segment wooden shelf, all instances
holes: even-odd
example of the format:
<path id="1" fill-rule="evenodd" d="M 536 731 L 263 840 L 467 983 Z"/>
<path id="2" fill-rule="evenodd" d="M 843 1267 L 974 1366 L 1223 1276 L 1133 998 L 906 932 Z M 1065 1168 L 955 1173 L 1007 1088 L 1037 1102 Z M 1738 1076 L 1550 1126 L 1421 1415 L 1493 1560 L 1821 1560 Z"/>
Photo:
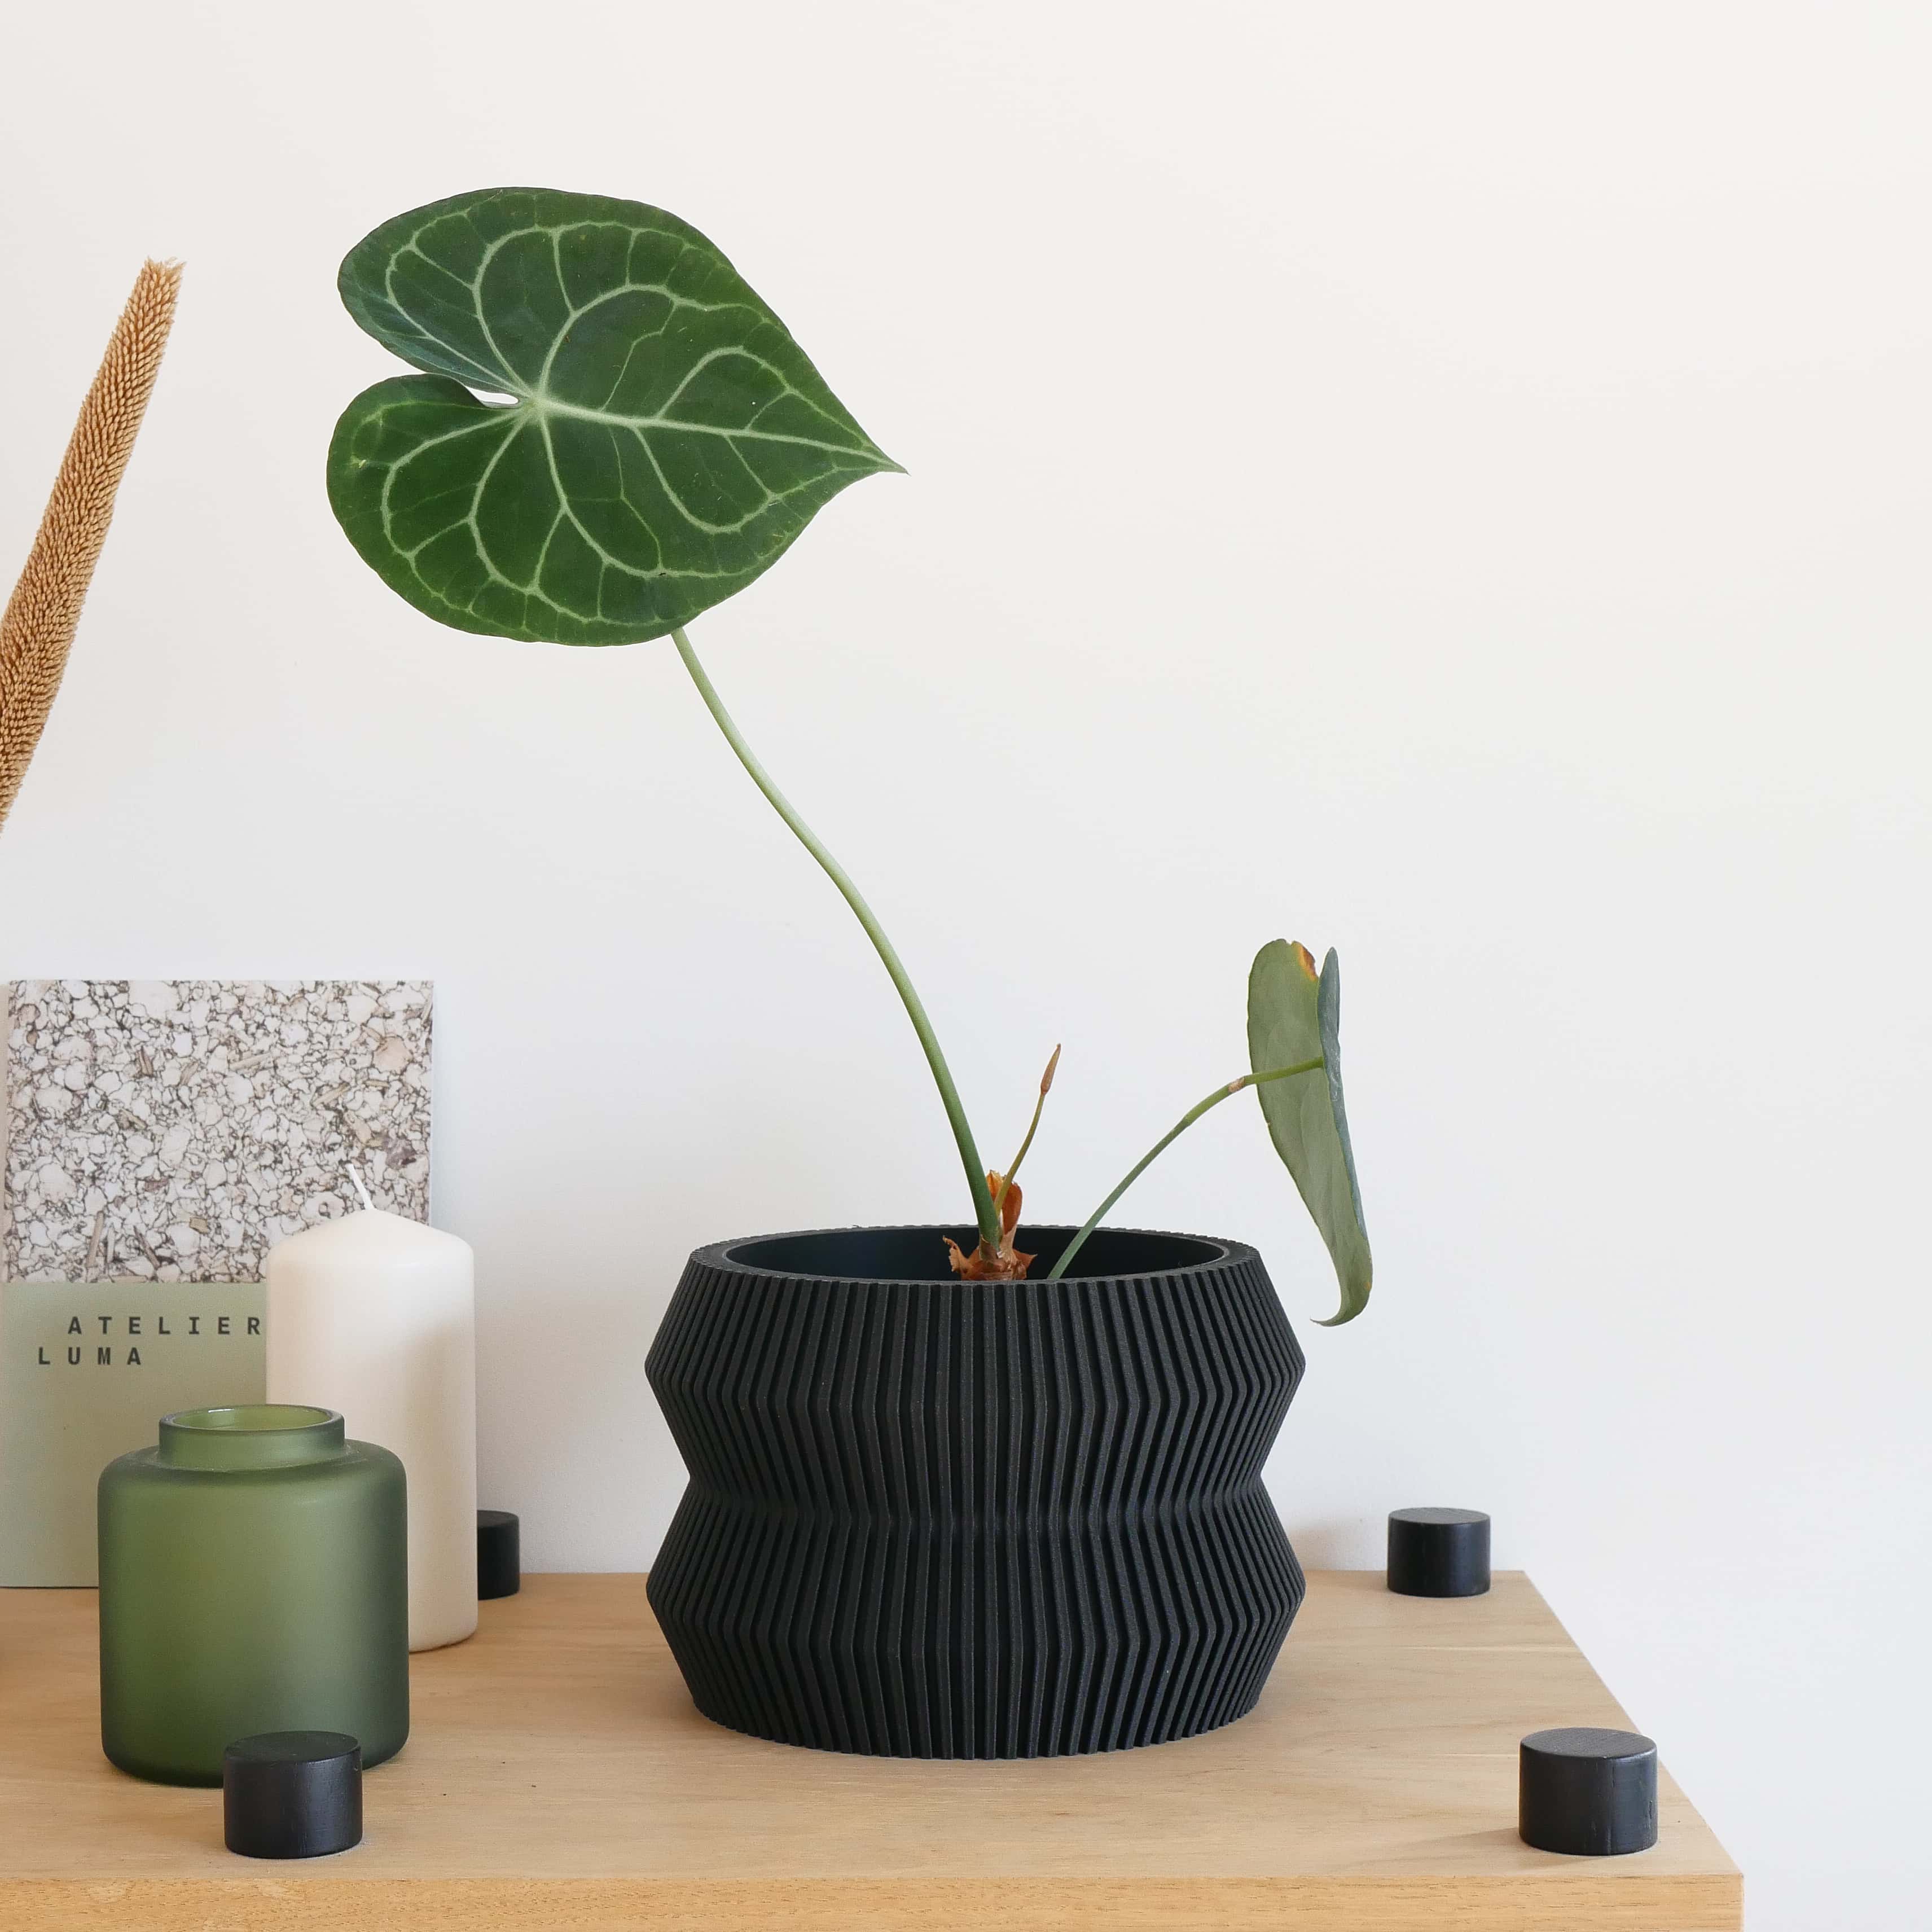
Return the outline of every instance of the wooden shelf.
<path id="1" fill-rule="evenodd" d="M 81 1932 L 293 1932 L 294 1928 L 570 1932 L 728 1928 L 730 1932 L 982 1932 L 982 1928 L 1427 1932 L 1725 1932 L 1741 1924 L 1740 1876 L 1673 1781 L 1661 1779 L 1661 1841 L 1652 1852 L 1618 1859 L 1571 1860 L 1532 1852 L 1514 1834 L 1516 1743 L 1526 1732 L 1556 1724 L 1628 1724 L 1526 1577 L 1504 1573 L 1484 1598 L 1438 1602 L 1390 1596 L 1377 1574 L 1320 1572 L 1256 1712 L 1221 1732 L 1116 1756 L 1006 1764 L 880 1761 L 800 1751 L 728 1733 L 694 1712 L 634 1575 L 530 1576 L 518 1598 L 485 1604 L 476 1638 L 412 1660 L 413 1736 L 403 1754 L 367 1778 L 364 1844 L 334 1859 L 268 1865 L 224 1852 L 219 1792 L 148 1786 L 118 1774 L 99 1754 L 93 1592 L 0 1592 L 0 1928 L 72 1927 Z"/>

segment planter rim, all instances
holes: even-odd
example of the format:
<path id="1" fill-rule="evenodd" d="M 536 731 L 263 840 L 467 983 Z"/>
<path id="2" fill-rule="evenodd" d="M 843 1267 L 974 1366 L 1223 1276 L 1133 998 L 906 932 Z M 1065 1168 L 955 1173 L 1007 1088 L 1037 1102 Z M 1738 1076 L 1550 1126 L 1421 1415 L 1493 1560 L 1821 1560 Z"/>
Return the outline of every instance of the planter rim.
<path id="1" fill-rule="evenodd" d="M 1153 1240 L 1195 1243 L 1209 1250 L 1197 1260 L 1170 1267 L 1094 1274 L 1076 1273 L 1049 1283 L 1044 1274 L 1015 1282 L 968 1281 L 951 1276 L 890 1276 L 808 1273 L 794 1268 L 769 1267 L 742 1258 L 739 1251 L 759 1244 L 827 1236 L 931 1234 L 935 1250 L 948 1235 L 966 1245 L 977 1232 L 960 1225 L 938 1223 L 890 1223 L 778 1231 L 751 1234 L 703 1245 L 692 1252 L 688 1262 L 750 1276 L 799 1282 L 861 1282 L 870 1287 L 928 1289 L 950 1288 L 974 1294 L 1001 1288 L 1049 1288 L 1062 1291 L 1093 1282 L 1186 1279 L 1258 1257 L 1250 1244 L 1230 1239 L 1162 1230 L 1106 1226 L 1094 1231 L 1115 1238 L 1144 1236 Z M 1014 1238 L 1023 1250 L 1030 1238 L 1076 1232 L 1076 1224 L 1022 1223 Z"/>

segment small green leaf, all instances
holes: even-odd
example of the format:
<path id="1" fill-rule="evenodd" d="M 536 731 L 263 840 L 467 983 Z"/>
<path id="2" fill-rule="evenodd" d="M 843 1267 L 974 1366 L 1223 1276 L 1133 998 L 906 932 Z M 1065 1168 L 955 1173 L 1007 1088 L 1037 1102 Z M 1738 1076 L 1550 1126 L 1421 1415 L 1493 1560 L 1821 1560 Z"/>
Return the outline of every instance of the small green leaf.
<path id="1" fill-rule="evenodd" d="M 467 631 L 573 644 L 620 644 L 659 637 L 746 586 L 778 558 L 821 506 L 859 478 L 895 468 L 834 396 L 782 323 L 704 236 L 673 215 L 640 203 L 546 190 L 498 189 L 454 196 L 389 220 L 350 251 L 338 277 L 343 302 L 362 327 L 424 374 L 382 381 L 355 399 L 338 422 L 328 456 L 328 492 L 338 520 L 364 560 L 407 601 L 444 623 Z"/>
<path id="2" fill-rule="evenodd" d="M 1341 1292 L 1341 1307 L 1324 1326 L 1352 1320 L 1367 1304 L 1372 1283 L 1372 1262 L 1346 1117 L 1339 1052 L 1339 962 L 1331 949 L 1318 976 L 1311 955 L 1299 944 L 1276 940 L 1262 948 L 1251 968 L 1247 998 L 1250 1067 L 1258 1072 L 1322 1058 L 1326 1072 L 1268 1082 L 1255 1088 L 1276 1150 L 1292 1174 L 1335 1264 Z"/>

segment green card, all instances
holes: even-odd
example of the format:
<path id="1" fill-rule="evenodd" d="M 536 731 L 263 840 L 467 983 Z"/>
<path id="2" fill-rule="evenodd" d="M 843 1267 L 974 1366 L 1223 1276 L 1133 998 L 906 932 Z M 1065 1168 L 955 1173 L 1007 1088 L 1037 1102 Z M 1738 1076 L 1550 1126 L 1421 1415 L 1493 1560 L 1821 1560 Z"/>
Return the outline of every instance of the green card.
<path id="1" fill-rule="evenodd" d="M 264 1288 L 260 1283 L 122 1282 L 10 1282 L 0 1286 L 0 1586 L 92 1586 L 97 1583 L 95 1487 L 102 1468 L 118 1455 L 154 1444 L 161 1416 L 190 1407 L 259 1402 L 265 1400 Z"/>

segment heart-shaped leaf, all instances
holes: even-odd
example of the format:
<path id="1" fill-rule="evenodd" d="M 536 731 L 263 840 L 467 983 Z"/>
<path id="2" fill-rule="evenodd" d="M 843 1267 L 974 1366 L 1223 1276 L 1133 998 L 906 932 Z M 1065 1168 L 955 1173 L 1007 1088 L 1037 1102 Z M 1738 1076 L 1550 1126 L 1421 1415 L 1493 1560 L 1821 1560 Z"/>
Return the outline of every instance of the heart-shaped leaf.
<path id="1" fill-rule="evenodd" d="M 1251 967 L 1247 999 L 1251 1069 L 1256 1073 L 1322 1058 L 1326 1072 L 1262 1083 L 1256 1090 L 1276 1149 L 1293 1177 L 1335 1264 L 1341 1291 L 1341 1307 L 1324 1325 L 1336 1325 L 1353 1318 L 1367 1304 L 1372 1283 L 1372 1262 L 1346 1117 L 1339 1052 L 1339 962 L 1331 949 L 1318 976 L 1311 955 L 1301 945 L 1276 940 L 1262 947 Z"/>
<path id="2" fill-rule="evenodd" d="M 446 624 L 472 632 L 574 644 L 625 644 L 662 635 L 743 587 L 776 560 L 824 502 L 861 476 L 895 468 L 834 396 L 782 322 L 704 235 L 665 212 L 626 200 L 541 190 L 498 189 L 454 196 L 389 220 L 350 251 L 338 278 L 343 300 L 359 325 L 424 374 L 384 380 L 356 398 L 340 418 L 329 448 L 327 484 L 334 512 L 363 559 L 410 602 Z"/>

